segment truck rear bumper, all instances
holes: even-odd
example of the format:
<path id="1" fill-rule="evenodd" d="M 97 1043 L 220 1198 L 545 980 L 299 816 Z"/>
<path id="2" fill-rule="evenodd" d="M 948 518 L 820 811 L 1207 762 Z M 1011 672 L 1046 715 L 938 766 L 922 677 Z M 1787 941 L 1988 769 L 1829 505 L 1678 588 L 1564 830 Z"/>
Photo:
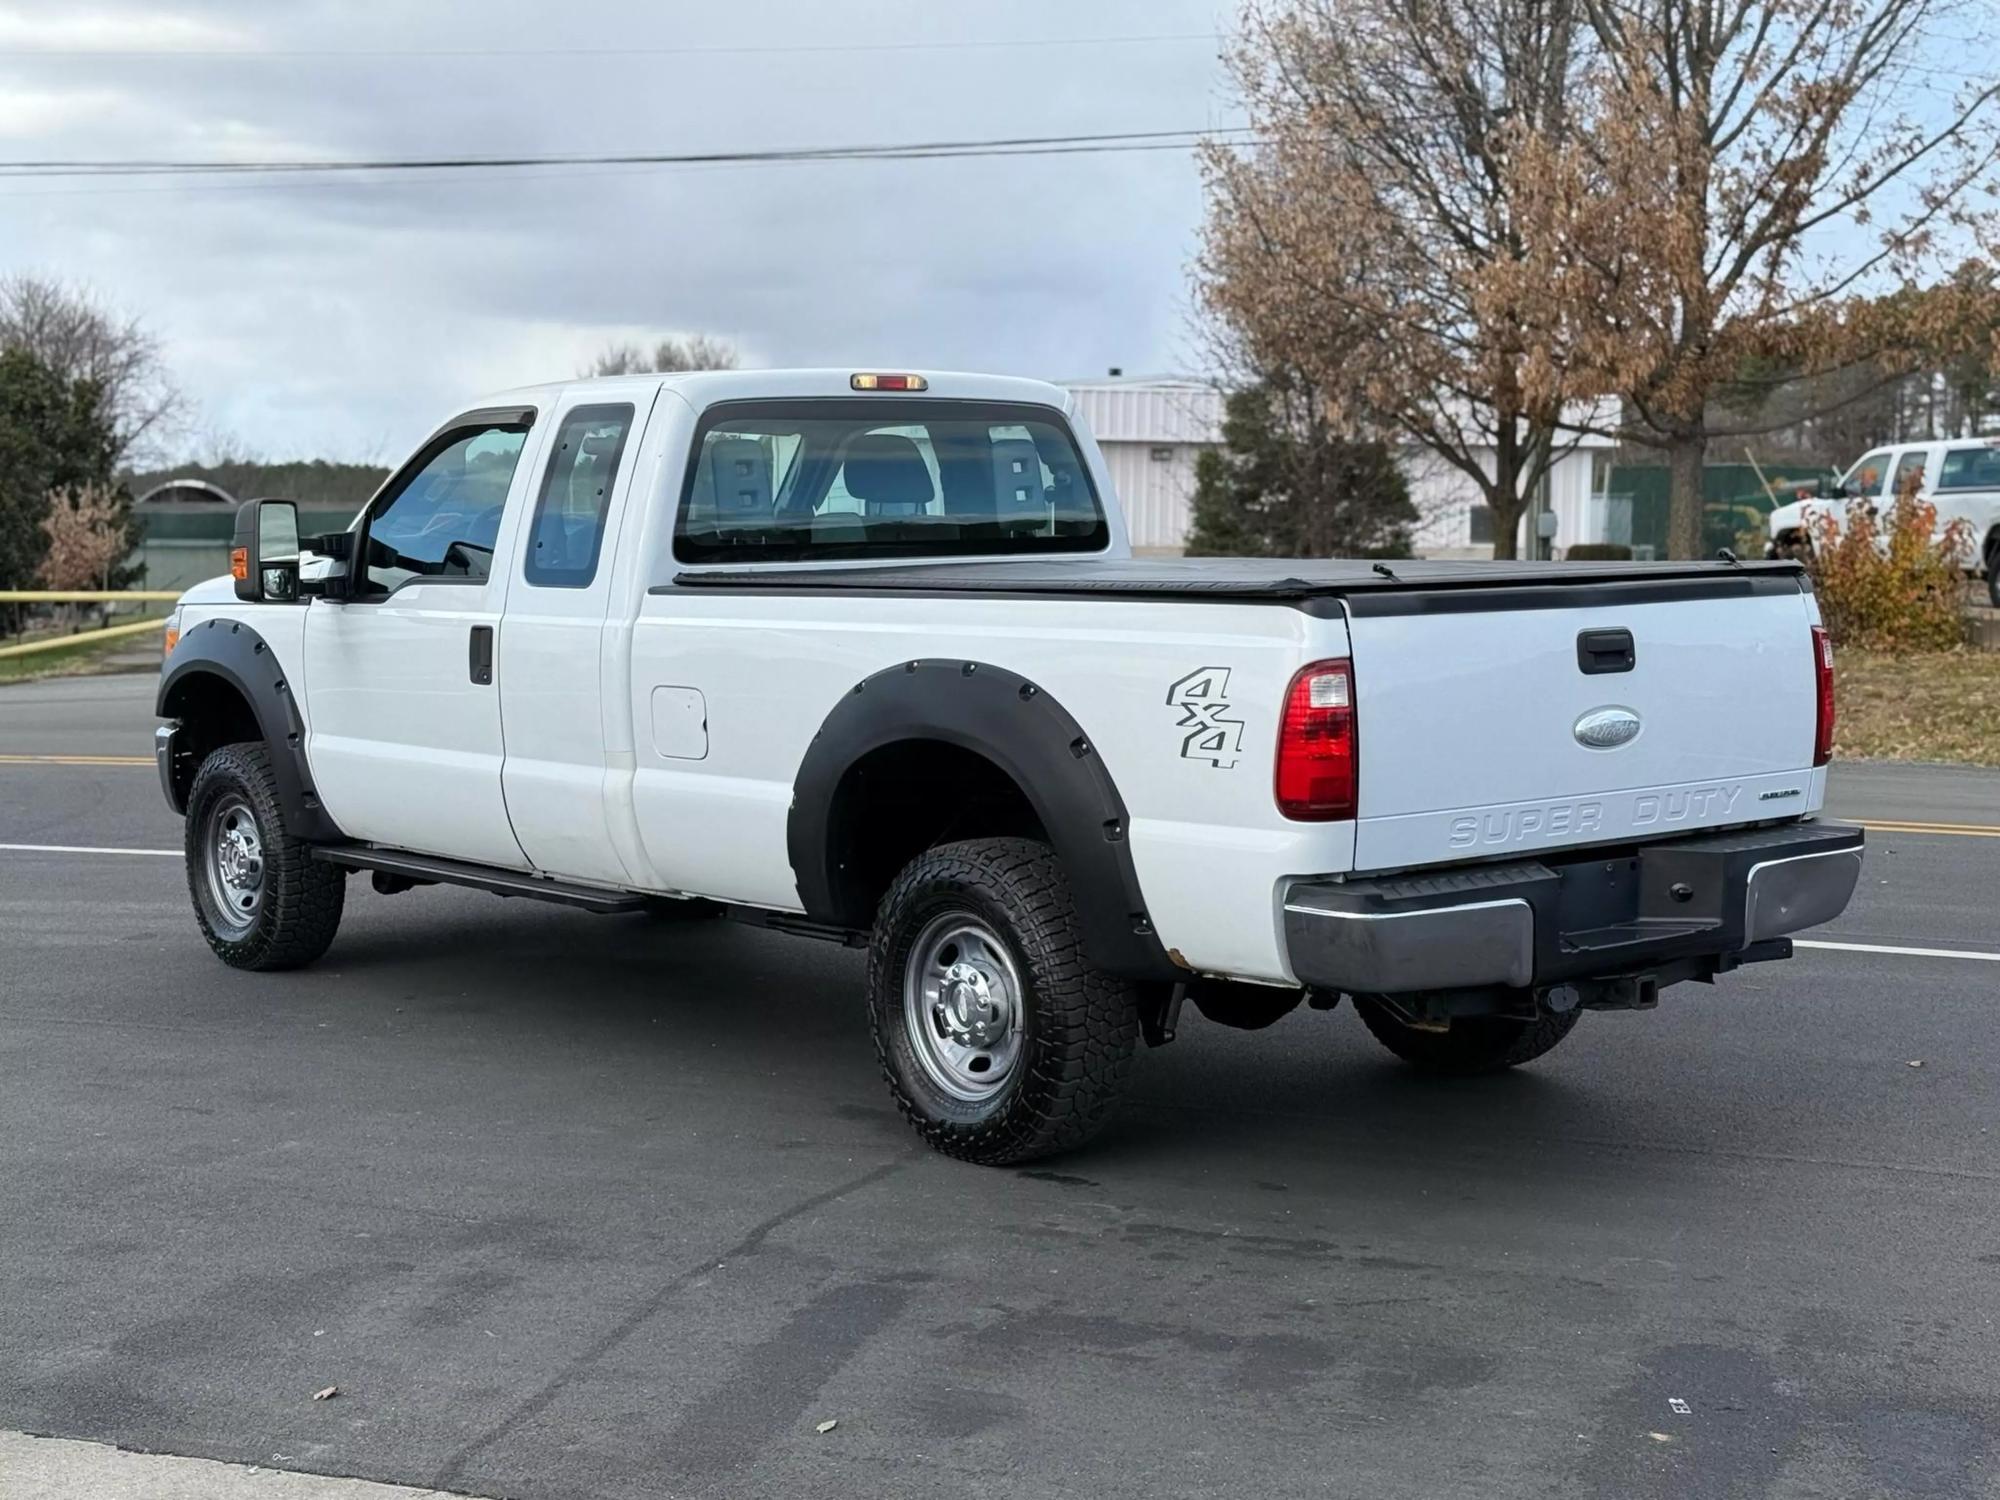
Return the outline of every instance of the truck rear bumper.
<path id="1" fill-rule="evenodd" d="M 1852 825 L 1814 822 L 1687 838 L 1609 854 L 1580 851 L 1561 861 L 1527 861 L 1370 879 L 1296 881 L 1284 894 L 1284 931 L 1288 960 L 1297 980 L 1308 987 L 1378 995 L 1495 987 L 1524 988 L 1674 968 L 1728 967 L 1751 947 L 1830 920 L 1844 909 L 1858 881 L 1865 835 Z"/>

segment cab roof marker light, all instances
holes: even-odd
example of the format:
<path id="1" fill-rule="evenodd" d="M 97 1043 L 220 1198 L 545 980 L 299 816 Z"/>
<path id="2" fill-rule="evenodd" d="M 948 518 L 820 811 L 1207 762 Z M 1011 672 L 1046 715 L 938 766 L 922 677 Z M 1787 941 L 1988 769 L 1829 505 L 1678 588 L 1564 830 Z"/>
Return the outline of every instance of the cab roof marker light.
<path id="1" fill-rule="evenodd" d="M 882 373 L 856 373 L 850 376 L 850 388 L 859 391 L 925 391 L 928 387 L 927 379 L 921 375 L 902 373 L 898 374 Z"/>

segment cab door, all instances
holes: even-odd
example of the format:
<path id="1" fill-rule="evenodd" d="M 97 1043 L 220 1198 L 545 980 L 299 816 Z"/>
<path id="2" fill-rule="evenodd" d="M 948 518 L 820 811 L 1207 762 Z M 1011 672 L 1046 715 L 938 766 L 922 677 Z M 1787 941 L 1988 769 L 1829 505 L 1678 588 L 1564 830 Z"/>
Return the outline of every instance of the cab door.
<path id="1" fill-rule="evenodd" d="M 606 638 L 620 536 L 639 506 L 631 497 L 642 429 L 659 390 L 658 379 L 594 385 L 565 395 L 545 420 L 545 453 L 515 557 L 498 652 L 497 675 L 506 751 L 502 782 L 514 834 L 533 868 L 561 876 L 615 885 L 629 883 L 607 817 L 608 705 L 623 711 L 624 667 L 606 653 Z"/>
<path id="2" fill-rule="evenodd" d="M 494 866 L 525 868 L 528 863 L 510 827 L 502 789 L 503 737 L 493 660 L 508 582 L 494 559 L 508 556 L 534 469 L 534 410 L 470 412 L 444 427 L 384 486 L 357 527 L 350 596 L 344 601 L 313 600 L 306 622 L 304 659 L 309 761 L 320 797 L 338 826 L 358 840 Z"/>

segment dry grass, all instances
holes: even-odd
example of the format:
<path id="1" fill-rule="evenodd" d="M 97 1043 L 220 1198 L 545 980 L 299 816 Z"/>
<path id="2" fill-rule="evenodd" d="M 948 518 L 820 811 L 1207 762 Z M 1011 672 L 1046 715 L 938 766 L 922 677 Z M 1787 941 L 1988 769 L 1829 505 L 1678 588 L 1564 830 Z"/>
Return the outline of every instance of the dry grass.
<path id="1" fill-rule="evenodd" d="M 1843 756 L 2000 766 L 2000 652 L 1971 650 L 1900 657 L 1849 649 L 1836 654 L 1837 703 L 1836 753 Z"/>
<path id="2" fill-rule="evenodd" d="M 14 657 L 0 657 L 0 684 L 50 677 L 91 675 L 119 668 L 114 658 L 134 656 L 135 648 L 150 647 L 157 658 L 159 644 L 150 634 L 103 641 L 85 641 L 73 647 L 61 647 Z M 0 644 L 12 644 L 11 640 L 0 637 Z"/>

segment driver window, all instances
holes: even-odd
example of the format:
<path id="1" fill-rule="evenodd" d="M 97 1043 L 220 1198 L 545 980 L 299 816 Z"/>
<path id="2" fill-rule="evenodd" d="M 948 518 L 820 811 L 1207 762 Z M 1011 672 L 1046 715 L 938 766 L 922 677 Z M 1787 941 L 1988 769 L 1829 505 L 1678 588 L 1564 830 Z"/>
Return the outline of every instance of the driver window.
<path id="1" fill-rule="evenodd" d="M 1889 450 L 1883 450 L 1867 454 L 1853 466 L 1841 482 L 1852 495 L 1862 498 L 1874 499 L 1881 495 L 1888 468 Z"/>
<path id="2" fill-rule="evenodd" d="M 416 577 L 483 580 L 489 572 L 506 498 L 527 434 L 519 427 L 493 427 L 465 432 L 437 452 L 369 519 L 367 580 L 371 592 L 389 592 Z"/>

